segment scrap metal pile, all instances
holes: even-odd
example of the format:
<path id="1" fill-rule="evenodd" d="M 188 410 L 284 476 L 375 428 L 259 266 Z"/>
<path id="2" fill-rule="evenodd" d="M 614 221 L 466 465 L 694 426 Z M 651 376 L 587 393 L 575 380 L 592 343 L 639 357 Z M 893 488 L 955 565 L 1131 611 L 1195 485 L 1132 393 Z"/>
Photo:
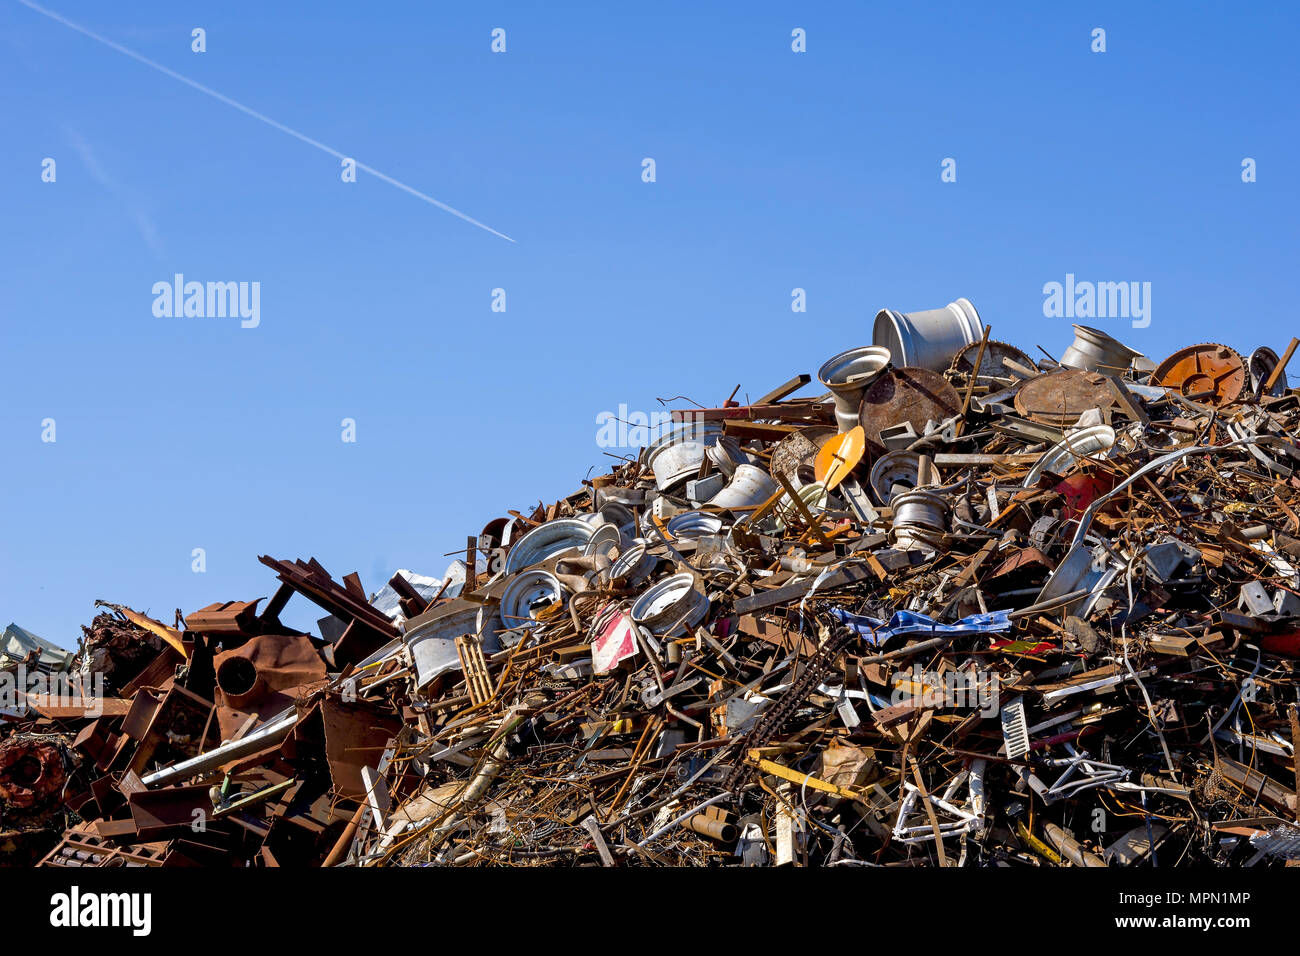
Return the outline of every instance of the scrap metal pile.
<path id="1" fill-rule="evenodd" d="M 993 340 L 971 304 L 962 298 L 942 310 L 877 315 L 873 342 L 830 360 L 750 403 L 679 410 L 665 436 L 563 500 L 491 521 L 442 580 L 400 572 L 375 596 L 352 574 L 337 582 L 319 563 L 261 558 L 281 582 L 271 600 L 215 604 L 165 625 L 125 607 L 105 605 L 72 667 L 85 697 L 29 696 L 0 732 L 0 830 L 51 833 L 45 865 L 488 865 L 1277 866 L 1300 854 L 1296 754 L 1300 609 L 1300 402 L 1282 372 L 1291 355 L 1194 344 L 1157 363 L 1084 326 L 1057 359 Z M 284 627 L 279 615 L 295 593 L 325 610 L 318 637 Z"/>

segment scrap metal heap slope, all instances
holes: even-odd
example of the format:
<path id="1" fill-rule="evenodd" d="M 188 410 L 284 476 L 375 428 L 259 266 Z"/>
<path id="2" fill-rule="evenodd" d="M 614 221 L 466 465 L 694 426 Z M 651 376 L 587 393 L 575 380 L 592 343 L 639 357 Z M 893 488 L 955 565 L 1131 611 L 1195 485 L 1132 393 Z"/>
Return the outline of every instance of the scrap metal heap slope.
<path id="1" fill-rule="evenodd" d="M 442 579 L 399 572 L 375 595 L 353 573 L 337 580 L 316 561 L 261 559 L 280 582 L 271 599 L 217 603 L 165 624 L 123 606 L 104 604 L 70 667 L 40 666 L 41 649 L 3 661 L 13 700 L 0 714 L 0 860 L 56 866 L 364 866 L 409 865 L 1280 866 L 1300 854 L 1295 750 L 1300 632 L 1300 394 L 1287 386 L 1284 357 L 1263 346 L 1247 358 L 1223 344 L 1191 345 L 1156 363 L 1098 330 L 1080 327 L 1058 363 L 995 340 L 967 299 L 939 310 L 879 313 L 872 345 L 850 349 L 753 401 L 677 411 L 664 435 L 563 500 L 490 520 Z M 299 633 L 279 620 L 295 594 L 323 610 L 318 634 Z"/>

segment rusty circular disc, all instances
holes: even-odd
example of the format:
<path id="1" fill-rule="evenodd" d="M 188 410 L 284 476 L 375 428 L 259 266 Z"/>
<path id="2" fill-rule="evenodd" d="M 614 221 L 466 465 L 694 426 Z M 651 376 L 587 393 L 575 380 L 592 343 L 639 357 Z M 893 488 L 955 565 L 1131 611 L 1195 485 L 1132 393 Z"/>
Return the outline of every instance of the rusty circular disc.
<path id="1" fill-rule="evenodd" d="M 1035 422 L 1056 426 L 1072 425 L 1088 409 L 1114 407 L 1115 400 L 1106 377 L 1098 372 L 1075 369 L 1062 369 L 1027 380 L 1020 388 L 1014 398 L 1015 409 L 1022 415 Z"/>
<path id="2" fill-rule="evenodd" d="M 984 354 L 980 362 L 980 377 L 1022 377 L 1010 369 L 1003 366 L 1002 359 L 1007 358 L 1032 370 L 1036 369 L 1033 359 L 1015 346 L 995 340 L 986 342 Z M 949 373 L 959 373 L 964 376 L 969 375 L 972 370 L 980 348 L 980 342 L 975 342 L 961 348 L 954 357 L 949 369 Z"/>
<path id="3" fill-rule="evenodd" d="M 799 473 L 806 469 L 808 475 L 812 475 L 815 468 L 815 459 L 824 444 L 837 434 L 836 428 L 824 426 L 812 426 L 803 428 L 784 437 L 773 448 L 770 463 L 770 470 L 773 474 L 782 473 L 796 487 L 804 482 Z"/>
<path id="4" fill-rule="evenodd" d="M 882 430 L 910 422 L 919 437 L 927 421 L 939 423 L 961 412 L 961 401 L 955 389 L 941 374 L 923 368 L 905 367 L 889 369 L 874 380 L 864 394 L 860 405 L 859 422 L 863 426 L 867 446 L 877 451 L 885 448 L 880 436 Z"/>
<path id="5" fill-rule="evenodd" d="M 1242 357 L 1234 350 L 1222 344 L 1205 343 L 1187 347 L 1172 354 L 1157 366 L 1150 379 L 1151 384 L 1177 391 L 1185 397 L 1213 406 L 1227 405 L 1240 397 L 1247 383 L 1247 371 Z"/>

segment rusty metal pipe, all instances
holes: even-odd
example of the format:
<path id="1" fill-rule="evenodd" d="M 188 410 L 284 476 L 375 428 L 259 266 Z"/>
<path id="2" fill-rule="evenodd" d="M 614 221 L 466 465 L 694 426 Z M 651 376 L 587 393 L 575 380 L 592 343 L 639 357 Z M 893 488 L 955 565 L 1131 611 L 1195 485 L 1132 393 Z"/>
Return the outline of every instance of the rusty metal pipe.
<path id="1" fill-rule="evenodd" d="M 1083 848 L 1077 840 L 1061 827 L 1049 822 L 1044 825 L 1044 834 L 1048 843 L 1058 850 L 1062 856 L 1076 866 L 1085 867 L 1107 867 L 1106 863 L 1099 857 Z"/>
<path id="2" fill-rule="evenodd" d="M 738 830 L 735 825 L 704 813 L 698 813 L 683 821 L 681 825 L 684 828 L 724 844 L 732 844 L 738 840 Z"/>
<path id="3" fill-rule="evenodd" d="M 639 851 L 687 819 L 716 804 L 732 798 L 732 794 L 727 790 L 710 798 L 679 815 L 670 822 L 652 833 L 640 841 L 630 844 L 628 851 Z"/>
<path id="4" fill-rule="evenodd" d="M 354 840 L 361 821 L 365 813 L 369 809 L 368 804 L 363 802 L 359 806 L 322 864 L 323 867 L 330 867 L 338 865 L 345 857 Z"/>
<path id="5" fill-rule="evenodd" d="M 266 681 L 254 663 L 249 658 L 234 656 L 222 661 L 216 672 L 216 683 L 223 693 L 229 706 L 243 711 L 266 695 L 267 689 Z"/>

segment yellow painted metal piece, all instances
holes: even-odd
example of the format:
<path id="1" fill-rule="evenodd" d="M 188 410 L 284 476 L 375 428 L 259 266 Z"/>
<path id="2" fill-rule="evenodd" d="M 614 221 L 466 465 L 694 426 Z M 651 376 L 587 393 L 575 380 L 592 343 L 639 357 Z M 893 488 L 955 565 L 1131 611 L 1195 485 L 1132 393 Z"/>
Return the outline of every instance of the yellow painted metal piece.
<path id="1" fill-rule="evenodd" d="M 843 798 L 865 802 L 863 795 L 856 791 L 841 787 L 791 769 L 760 756 L 758 751 L 752 749 L 747 756 L 748 761 L 762 771 L 796 784 Z"/>
<path id="2" fill-rule="evenodd" d="M 843 479 L 849 475 L 862 459 L 865 449 L 865 432 L 860 425 L 830 439 L 821 448 L 814 461 L 814 472 L 816 480 L 823 483 L 828 491 L 834 489 Z"/>
<path id="3" fill-rule="evenodd" d="M 129 621 L 159 637 L 175 649 L 184 658 L 188 659 L 188 655 L 184 647 L 180 632 L 129 608 L 122 608 L 122 613 Z"/>
<path id="4" fill-rule="evenodd" d="M 1034 852 L 1057 865 L 1061 864 L 1062 860 L 1058 853 L 1048 845 L 1033 835 L 1028 829 L 1023 822 L 1017 822 L 1017 834 Z"/>

